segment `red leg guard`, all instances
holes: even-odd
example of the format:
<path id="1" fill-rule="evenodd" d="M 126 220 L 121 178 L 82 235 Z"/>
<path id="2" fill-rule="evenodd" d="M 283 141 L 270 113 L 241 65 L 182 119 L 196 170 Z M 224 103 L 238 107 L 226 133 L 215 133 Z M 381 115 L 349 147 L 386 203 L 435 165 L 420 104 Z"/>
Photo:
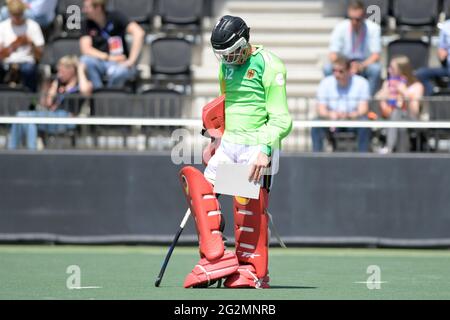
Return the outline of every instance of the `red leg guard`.
<path id="1" fill-rule="evenodd" d="M 254 287 L 261 288 L 268 287 L 268 217 L 266 211 L 268 204 L 268 195 L 267 190 L 262 188 L 258 200 L 234 197 L 234 217 L 235 225 L 236 253 L 240 266 L 238 272 L 227 279 L 224 286 L 231 287 Z"/>
<path id="2" fill-rule="evenodd" d="M 239 265 L 235 254 L 229 251 L 225 252 L 222 234 L 220 230 L 221 220 L 221 213 L 219 203 L 214 193 L 212 185 L 206 180 L 201 172 L 193 167 L 185 167 L 180 172 L 180 178 L 183 185 L 185 195 L 192 214 L 194 218 L 199 240 L 199 246 L 201 259 L 191 272 L 186 278 L 184 286 L 189 287 L 205 284 L 207 285 L 212 281 L 229 275 L 235 272 Z"/>
<path id="3" fill-rule="evenodd" d="M 221 215 L 219 203 L 214 193 L 212 185 L 206 180 L 201 172 L 195 168 L 190 166 L 183 168 L 180 172 L 180 178 L 183 185 L 187 201 L 195 220 L 199 240 L 199 244 L 201 256 L 211 261 L 220 258 L 224 253 L 224 246 L 222 236 L 220 229 Z"/>

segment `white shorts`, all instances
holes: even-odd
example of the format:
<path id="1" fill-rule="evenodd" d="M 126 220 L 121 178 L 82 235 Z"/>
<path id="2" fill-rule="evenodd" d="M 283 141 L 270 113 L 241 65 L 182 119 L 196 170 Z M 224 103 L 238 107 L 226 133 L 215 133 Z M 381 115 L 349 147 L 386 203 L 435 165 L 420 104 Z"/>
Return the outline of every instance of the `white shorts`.
<path id="1" fill-rule="evenodd" d="M 216 177 L 217 168 L 219 164 L 227 163 L 250 164 L 254 163 L 261 149 L 259 145 L 246 145 L 236 144 L 222 140 L 213 157 L 209 161 L 204 173 L 205 178 L 214 184 Z M 270 188 L 273 182 L 273 175 L 277 173 L 279 161 L 279 151 L 276 149 L 271 158 L 270 175 L 272 176 L 270 185 L 266 187 Z"/>

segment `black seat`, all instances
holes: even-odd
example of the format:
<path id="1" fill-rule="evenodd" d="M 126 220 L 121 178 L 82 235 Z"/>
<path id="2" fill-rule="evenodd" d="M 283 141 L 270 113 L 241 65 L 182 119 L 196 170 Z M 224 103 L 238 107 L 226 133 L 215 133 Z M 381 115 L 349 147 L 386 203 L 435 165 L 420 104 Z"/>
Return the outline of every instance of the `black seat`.
<path id="1" fill-rule="evenodd" d="M 127 16 L 131 20 L 136 22 L 142 26 L 147 32 L 153 29 L 153 24 L 155 13 L 155 4 L 153 0 L 108 0 L 108 10 L 114 10 L 119 11 Z"/>
<path id="2" fill-rule="evenodd" d="M 132 111 L 133 103 L 133 98 L 134 96 L 130 90 L 119 88 L 103 88 L 95 90 L 92 96 L 92 110 L 91 115 L 97 117 L 132 117 L 133 115 Z"/>
<path id="3" fill-rule="evenodd" d="M 53 72 L 55 72 L 57 64 L 60 58 L 67 55 L 74 55 L 79 56 L 81 55 L 79 43 L 79 39 L 67 38 L 57 38 L 45 46 L 44 53 L 40 64 L 48 65 L 51 67 Z"/>
<path id="4" fill-rule="evenodd" d="M 135 103 L 133 116 L 145 118 L 182 118 L 183 96 L 179 91 L 168 89 L 151 89 L 141 93 L 137 98 L 139 99 Z"/>
<path id="5" fill-rule="evenodd" d="M 17 112 L 22 111 L 26 111 L 30 110 L 33 106 L 37 94 L 32 93 L 26 88 L 20 85 L 16 87 L 10 87 L 5 84 L 0 84 L 0 116 L 16 116 Z M 0 124 L 0 129 L 1 135 L 7 136 L 9 132 L 10 125 L 4 124 Z"/>
<path id="6" fill-rule="evenodd" d="M 440 0 L 423 0 L 411 2 L 410 0 L 394 0 L 393 5 L 393 15 L 396 20 L 396 24 L 400 32 L 407 31 L 416 28 L 420 28 L 425 31 L 432 33 L 435 32 L 440 12 Z"/>
<path id="7" fill-rule="evenodd" d="M 190 89 L 192 81 L 191 73 L 192 51 L 192 46 L 190 42 L 184 39 L 176 38 L 160 38 L 155 40 L 150 44 L 151 60 L 151 81 L 158 87 L 166 85 L 170 83 L 175 84 L 181 84 L 184 88 L 184 92 L 186 92 Z"/>
<path id="8" fill-rule="evenodd" d="M 71 16 L 76 12 L 68 9 L 72 6 L 76 6 L 80 9 L 81 19 L 80 23 L 83 24 L 84 15 L 82 11 L 83 5 L 84 0 L 58 0 L 57 9 L 57 18 L 56 16 L 59 32 L 55 32 L 54 37 L 65 37 L 74 38 L 78 39 L 81 35 L 81 28 L 68 29 L 68 20 L 73 18 Z M 70 22 L 74 22 L 71 19 Z"/>
<path id="9" fill-rule="evenodd" d="M 450 18 L 450 0 L 443 0 L 442 7 L 442 12 L 444 13 L 445 17 L 446 20 Z"/>
<path id="10" fill-rule="evenodd" d="M 429 121 L 450 121 L 450 90 L 444 90 L 438 93 L 434 93 L 429 102 Z M 439 141 L 444 138 L 449 139 L 450 137 L 450 129 L 429 129 L 429 137 L 434 137 L 434 151 L 438 151 Z"/>
<path id="11" fill-rule="evenodd" d="M 366 17 L 370 19 L 374 18 L 374 16 L 373 15 L 379 13 L 370 6 L 375 6 L 380 9 L 380 21 L 375 22 L 380 24 L 383 30 L 387 29 L 388 23 L 388 19 L 390 12 L 390 0 L 363 0 L 363 2 L 366 8 Z"/>
<path id="12" fill-rule="evenodd" d="M 203 8 L 204 0 L 185 0 L 181 1 L 177 0 L 166 0 L 158 2 L 158 12 L 161 18 L 162 31 L 168 33 L 172 31 L 183 31 L 194 35 L 198 35 L 201 33 L 203 13 Z"/>
<path id="13" fill-rule="evenodd" d="M 111 117 L 126 118 L 133 117 L 134 112 L 133 107 L 134 107 L 135 95 L 130 90 L 115 88 L 103 88 L 95 91 L 91 99 L 91 115 L 95 117 Z M 110 135 L 108 134 L 119 132 L 123 138 L 123 146 L 127 147 L 127 137 L 131 131 L 131 126 L 108 126 L 100 125 L 93 127 L 94 139 L 95 146 L 98 146 L 98 136 L 102 134 Z"/>
<path id="14" fill-rule="evenodd" d="M 152 118 L 159 119 L 163 118 L 173 119 L 182 117 L 186 97 L 177 91 L 169 89 L 151 89 L 144 92 L 138 96 L 135 105 L 135 116 L 146 118 Z M 149 136 L 161 136 L 170 137 L 172 132 L 179 127 L 175 126 L 145 126 L 143 129 L 146 139 L 146 143 L 148 146 Z"/>
<path id="15" fill-rule="evenodd" d="M 345 151 L 356 152 L 357 150 L 357 134 L 352 131 L 328 131 L 326 136 L 332 148 L 332 152 L 347 152 Z"/>
<path id="16" fill-rule="evenodd" d="M 388 56 L 387 63 L 389 63 L 394 56 L 399 55 L 404 55 L 408 57 L 414 70 L 416 70 L 419 68 L 428 66 L 430 46 L 429 43 L 416 39 L 400 39 L 392 41 L 388 45 Z"/>
<path id="17" fill-rule="evenodd" d="M 57 11 L 58 14 L 63 16 L 66 17 L 68 16 L 67 10 L 70 6 L 74 5 L 79 7 L 82 11 L 84 0 L 58 0 Z"/>
<path id="18" fill-rule="evenodd" d="M 24 111 L 29 110 L 36 98 L 36 94 L 30 92 L 27 88 L 20 85 L 16 87 L 11 87 L 7 85 L 0 84 L 0 116 L 15 116 L 18 111 Z"/>

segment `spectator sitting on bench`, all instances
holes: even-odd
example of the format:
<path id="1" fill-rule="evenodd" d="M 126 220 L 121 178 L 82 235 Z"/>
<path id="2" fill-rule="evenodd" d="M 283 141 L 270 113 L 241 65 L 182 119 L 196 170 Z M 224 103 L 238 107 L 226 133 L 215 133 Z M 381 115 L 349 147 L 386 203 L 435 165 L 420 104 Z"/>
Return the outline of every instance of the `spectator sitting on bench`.
<path id="1" fill-rule="evenodd" d="M 317 96 L 318 103 L 317 112 L 320 120 L 367 120 L 368 106 L 368 101 L 370 98 L 369 85 L 367 80 L 360 76 L 352 74 L 350 68 L 351 68 L 350 61 L 343 57 L 338 55 L 333 64 L 333 75 L 327 77 L 322 80 L 319 86 Z M 358 144 L 358 151 L 363 152 L 369 152 L 371 133 L 369 128 L 339 128 L 335 131 L 347 131 L 356 132 Z M 323 151 L 323 140 L 331 129 L 329 128 L 312 128 L 312 132 L 313 152 L 318 152 Z"/>
<path id="2" fill-rule="evenodd" d="M 408 57 L 401 55 L 391 59 L 388 71 L 389 75 L 387 80 L 384 81 L 382 88 L 376 95 L 377 100 L 380 100 L 380 105 L 383 118 L 394 121 L 409 120 L 418 120 L 420 109 L 420 101 L 424 93 L 424 87 L 413 74 L 413 70 Z M 381 149 L 379 153 L 389 153 L 394 151 L 403 152 L 408 152 L 410 149 L 410 142 L 407 128 L 387 128 L 387 141 L 386 146 Z"/>
<path id="3" fill-rule="evenodd" d="M 78 62 L 77 56 L 64 56 L 59 60 L 57 68 L 57 78 L 51 84 L 48 92 L 44 92 L 41 102 L 41 106 L 38 106 L 36 111 L 19 111 L 16 116 L 25 117 L 67 117 L 72 116 L 80 110 L 69 110 L 71 109 L 78 109 L 69 103 L 67 107 L 65 99 L 67 94 L 80 94 L 84 96 L 90 95 L 93 90 L 93 84 L 87 79 L 85 71 L 85 65 Z M 52 134 L 62 133 L 75 128 L 75 125 L 57 124 L 13 124 L 11 128 L 8 144 L 8 149 L 16 149 L 20 146 L 22 138 L 25 137 L 27 142 L 27 148 L 33 150 L 37 150 L 37 142 L 38 130 Z M 81 100 L 78 98 L 73 101 L 68 102 L 76 102 L 76 105 L 81 105 Z"/>

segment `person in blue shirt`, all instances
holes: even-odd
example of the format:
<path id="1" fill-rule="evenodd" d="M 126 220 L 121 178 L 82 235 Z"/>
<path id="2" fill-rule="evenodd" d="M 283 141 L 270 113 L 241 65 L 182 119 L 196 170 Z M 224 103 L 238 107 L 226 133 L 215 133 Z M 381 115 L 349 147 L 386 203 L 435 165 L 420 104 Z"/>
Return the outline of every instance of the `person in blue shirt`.
<path id="1" fill-rule="evenodd" d="M 46 28 L 52 23 L 55 18 L 56 12 L 57 0 L 22 0 L 27 9 L 25 10 L 24 14 L 26 18 L 33 20 L 39 24 L 42 28 Z M 10 16 L 6 5 L 0 9 L 0 21 L 6 20 Z"/>
<path id="2" fill-rule="evenodd" d="M 334 28 L 330 38 L 329 55 L 330 62 L 324 66 L 324 75 L 328 76 L 332 74 L 332 66 L 338 55 L 344 56 L 351 61 L 351 69 L 352 73 L 360 75 L 368 79 L 370 88 L 370 94 L 373 96 L 380 86 L 380 81 L 382 67 L 380 62 L 381 42 L 381 27 L 376 23 L 369 20 L 365 19 L 365 5 L 360 1 L 352 1 L 349 2 L 347 14 L 349 18 L 341 22 Z"/>
<path id="3" fill-rule="evenodd" d="M 416 71 L 416 76 L 419 80 L 425 87 L 425 96 L 429 96 L 433 94 L 434 86 L 432 80 L 437 79 L 435 78 L 450 76 L 450 64 L 449 62 L 450 58 L 449 54 L 450 46 L 450 19 L 445 21 L 440 28 L 438 50 L 437 49 L 438 58 L 441 63 L 441 67 L 429 68 L 425 67 L 421 68 Z"/>
<path id="4" fill-rule="evenodd" d="M 333 75 L 327 77 L 322 80 L 319 86 L 317 94 L 317 112 L 319 120 L 367 120 L 367 114 L 369 109 L 368 102 L 370 98 L 369 85 L 368 81 L 364 78 L 351 72 L 351 64 L 349 60 L 341 56 L 337 56 L 332 66 Z M 368 152 L 370 147 L 371 132 L 369 128 L 339 128 L 334 130 L 356 131 L 358 143 L 358 151 L 363 152 Z M 312 128 L 312 132 L 313 152 L 319 152 L 323 151 L 323 140 L 326 136 L 328 131 L 334 129 L 326 128 Z"/>

